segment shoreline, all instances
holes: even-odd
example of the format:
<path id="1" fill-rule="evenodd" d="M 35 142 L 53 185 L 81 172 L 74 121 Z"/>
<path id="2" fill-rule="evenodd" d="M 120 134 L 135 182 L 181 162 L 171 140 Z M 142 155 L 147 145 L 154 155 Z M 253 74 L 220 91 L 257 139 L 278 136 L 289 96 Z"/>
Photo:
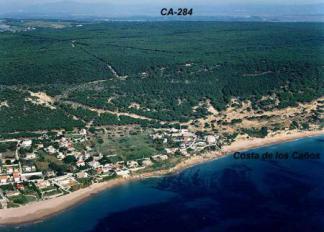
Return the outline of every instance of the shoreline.
<path id="1" fill-rule="evenodd" d="M 199 164 L 218 159 L 237 151 L 244 151 L 276 144 L 279 144 L 303 138 L 324 135 L 324 130 L 318 131 L 292 132 L 287 132 L 264 138 L 254 138 L 249 140 L 245 139 L 238 139 L 230 145 L 224 146 L 221 151 L 209 152 L 204 153 L 198 156 L 194 156 L 182 162 L 178 163 L 175 167 L 168 169 L 155 171 L 141 174 L 137 174 L 126 179 L 124 178 L 117 178 L 104 182 L 92 184 L 91 186 L 81 189 L 63 196 L 47 200 L 33 202 L 23 206 L 16 208 L 0 209 L 0 226 L 13 225 L 17 225 L 40 222 L 45 219 L 58 214 L 72 207 L 105 190 L 131 182 L 144 179 L 165 176 L 163 175 L 175 174 L 183 170 Z"/>

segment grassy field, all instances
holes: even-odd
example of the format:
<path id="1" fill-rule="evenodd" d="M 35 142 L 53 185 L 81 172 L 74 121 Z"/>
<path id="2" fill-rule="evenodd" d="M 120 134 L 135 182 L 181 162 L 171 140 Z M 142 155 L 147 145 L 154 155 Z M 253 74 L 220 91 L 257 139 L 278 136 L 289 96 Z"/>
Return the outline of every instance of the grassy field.
<path id="1" fill-rule="evenodd" d="M 104 155 L 109 155 L 111 160 L 121 159 L 125 161 L 130 160 L 134 160 L 143 158 L 148 157 L 157 153 L 147 133 L 142 133 L 144 134 L 128 135 L 121 137 L 117 137 L 109 138 L 103 134 L 102 140 L 103 138 L 103 144 L 97 144 L 97 149 Z M 118 155 L 116 156 L 112 156 L 113 155 Z"/>
<path id="2" fill-rule="evenodd" d="M 37 200 L 37 197 L 32 195 L 23 195 L 21 194 L 17 196 L 8 197 L 9 200 L 16 204 L 20 204 L 21 205 L 29 203 Z"/>

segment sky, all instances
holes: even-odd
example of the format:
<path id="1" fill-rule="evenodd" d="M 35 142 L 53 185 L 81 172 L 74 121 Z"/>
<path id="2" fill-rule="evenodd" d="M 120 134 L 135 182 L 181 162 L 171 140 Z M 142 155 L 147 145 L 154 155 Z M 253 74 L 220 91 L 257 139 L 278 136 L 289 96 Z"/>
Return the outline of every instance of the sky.
<path id="1" fill-rule="evenodd" d="M 232 3 L 245 4 L 284 4 L 288 5 L 301 4 L 310 4 L 323 3 L 323 0 L 65 0 L 65 2 L 72 2 L 89 3 L 93 4 L 102 3 L 115 3 L 117 2 L 121 4 L 147 4 L 154 5 L 161 4 L 171 4 L 169 3 L 175 4 L 182 3 L 187 4 L 185 3 L 193 4 L 191 3 L 208 4 L 220 4 L 229 3 L 234 4 Z M 0 3 L 4 3 L 7 5 L 16 5 L 17 3 L 26 4 L 45 3 L 62 2 L 62 0 L 0 0 Z"/>
<path id="2" fill-rule="evenodd" d="M 176 8 L 180 7 L 193 8 L 195 16 L 230 16 L 247 17 L 251 16 L 270 17 L 286 17 L 306 15 L 307 17 L 316 15 L 324 18 L 324 0 L 0 0 L 0 17 L 48 17 L 53 18 L 58 17 L 118 17 L 141 16 L 152 16 L 156 17 L 160 16 L 160 12 L 161 8 Z"/>

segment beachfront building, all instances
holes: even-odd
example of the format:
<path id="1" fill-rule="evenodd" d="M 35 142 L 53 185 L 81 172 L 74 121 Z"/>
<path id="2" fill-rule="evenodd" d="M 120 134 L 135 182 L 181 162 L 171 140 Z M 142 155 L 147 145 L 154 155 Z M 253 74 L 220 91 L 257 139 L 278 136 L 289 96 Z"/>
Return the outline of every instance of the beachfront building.
<path id="1" fill-rule="evenodd" d="M 153 162 L 148 158 L 146 158 L 142 160 L 142 165 L 146 167 L 149 166 L 153 165 Z"/>
<path id="2" fill-rule="evenodd" d="M 128 178 L 130 174 L 130 173 L 129 169 L 125 168 L 121 169 L 116 169 L 115 171 L 118 176 L 122 176 L 124 178 Z"/>
<path id="3" fill-rule="evenodd" d="M 50 179 L 49 180 L 51 183 L 57 186 L 63 190 L 68 191 L 74 186 L 78 184 L 78 183 L 74 177 L 73 178 L 72 173 L 69 173 L 69 174 L 62 176 Z"/>
<path id="4" fill-rule="evenodd" d="M 43 179 L 35 181 L 35 185 L 40 189 L 44 189 L 50 187 L 51 185 L 51 184 L 48 180 L 44 180 Z"/>
<path id="5" fill-rule="evenodd" d="M 155 161 L 164 161 L 168 159 L 169 157 L 167 155 L 159 154 L 161 155 L 156 155 L 152 156 L 152 159 Z"/>

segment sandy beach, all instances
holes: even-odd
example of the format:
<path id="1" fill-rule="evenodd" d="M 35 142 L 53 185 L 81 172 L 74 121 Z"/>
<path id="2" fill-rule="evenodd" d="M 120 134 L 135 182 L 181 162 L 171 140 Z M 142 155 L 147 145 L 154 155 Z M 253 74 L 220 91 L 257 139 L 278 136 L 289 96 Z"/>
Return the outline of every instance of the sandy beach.
<path id="1" fill-rule="evenodd" d="M 264 138 L 242 139 L 237 140 L 229 146 L 223 146 L 222 151 L 205 153 L 200 156 L 194 156 L 170 169 L 146 173 L 132 176 L 126 179 L 118 178 L 102 183 L 96 183 L 88 187 L 57 198 L 35 202 L 16 208 L 0 209 L 0 225 L 19 224 L 42 221 L 43 219 L 59 213 L 83 201 L 97 193 L 106 189 L 132 181 L 169 174 L 176 173 L 186 168 L 208 161 L 219 158 L 236 151 L 241 151 L 264 146 L 295 140 L 301 138 L 322 135 L 324 134 L 324 130 L 319 131 L 295 132 L 287 132 Z"/>

